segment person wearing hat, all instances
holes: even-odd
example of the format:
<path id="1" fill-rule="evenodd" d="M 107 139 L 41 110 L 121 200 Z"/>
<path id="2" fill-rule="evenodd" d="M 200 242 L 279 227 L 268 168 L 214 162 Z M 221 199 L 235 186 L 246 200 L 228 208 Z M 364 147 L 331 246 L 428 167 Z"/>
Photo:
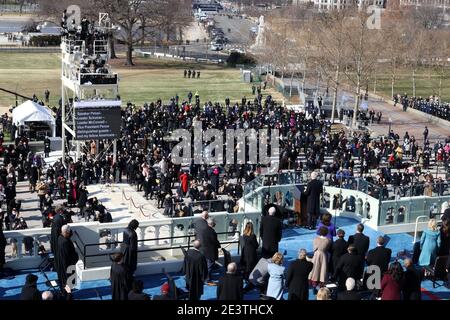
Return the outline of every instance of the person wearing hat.
<path id="1" fill-rule="evenodd" d="M 21 296 L 20 300 L 24 300 L 33 301 L 41 300 L 41 294 L 37 288 L 37 282 L 38 278 L 36 275 L 32 274 L 28 274 L 26 277 L 26 281 L 21 291 Z"/>
<path id="2" fill-rule="evenodd" d="M 61 235 L 59 235 L 57 249 L 55 253 L 55 261 L 57 261 L 55 266 L 58 276 L 60 283 L 60 287 L 63 288 L 68 285 L 67 280 L 71 274 L 67 272 L 70 266 L 75 266 L 79 259 L 78 255 L 75 249 L 75 247 L 71 239 L 72 233 L 71 227 L 67 223 L 61 227 Z"/>

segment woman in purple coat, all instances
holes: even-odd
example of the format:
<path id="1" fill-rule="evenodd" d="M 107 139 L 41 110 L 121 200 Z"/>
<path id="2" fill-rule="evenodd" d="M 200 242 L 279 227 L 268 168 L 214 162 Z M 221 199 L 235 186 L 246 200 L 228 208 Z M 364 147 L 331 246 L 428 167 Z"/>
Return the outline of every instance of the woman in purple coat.
<path id="1" fill-rule="evenodd" d="M 319 235 L 319 231 L 321 227 L 325 227 L 328 231 L 327 235 L 326 236 L 332 243 L 333 241 L 333 237 L 337 236 L 336 235 L 336 229 L 334 225 L 331 221 L 332 219 L 332 215 L 328 213 L 327 213 L 322 216 L 322 220 L 318 225 L 316 234 Z"/>

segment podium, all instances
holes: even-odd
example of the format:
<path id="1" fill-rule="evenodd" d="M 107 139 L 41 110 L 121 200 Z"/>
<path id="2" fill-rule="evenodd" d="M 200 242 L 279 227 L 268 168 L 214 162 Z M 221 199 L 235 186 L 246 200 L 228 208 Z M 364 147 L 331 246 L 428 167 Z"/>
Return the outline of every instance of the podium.
<path id="1" fill-rule="evenodd" d="M 302 193 L 300 196 L 300 200 L 295 199 L 294 208 L 295 213 L 296 211 L 297 217 L 297 225 L 302 226 L 307 226 L 308 222 L 307 207 L 307 196 Z"/>

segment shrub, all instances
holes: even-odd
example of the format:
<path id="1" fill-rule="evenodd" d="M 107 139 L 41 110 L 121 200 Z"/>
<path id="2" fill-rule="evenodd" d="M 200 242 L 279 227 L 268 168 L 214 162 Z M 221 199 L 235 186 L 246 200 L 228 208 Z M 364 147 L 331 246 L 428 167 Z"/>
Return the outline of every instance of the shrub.
<path id="1" fill-rule="evenodd" d="M 249 55 L 243 54 L 236 52 L 232 52 L 226 61 L 228 66 L 233 67 L 235 67 L 237 64 L 250 65 L 256 64 L 256 60 L 251 56 Z"/>
<path id="2" fill-rule="evenodd" d="M 56 46 L 60 45 L 61 41 L 61 37 L 58 35 L 35 35 L 37 36 L 32 36 L 30 39 L 30 45 L 33 46 L 41 47 L 50 46 Z"/>

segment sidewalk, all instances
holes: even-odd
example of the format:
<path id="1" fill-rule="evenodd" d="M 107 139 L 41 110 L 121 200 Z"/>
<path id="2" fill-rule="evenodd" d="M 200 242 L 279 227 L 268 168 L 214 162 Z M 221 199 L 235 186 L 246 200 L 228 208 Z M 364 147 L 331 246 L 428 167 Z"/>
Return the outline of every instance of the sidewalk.
<path id="1" fill-rule="evenodd" d="M 370 130 L 374 131 L 377 135 L 387 135 L 389 130 L 389 117 L 392 121 L 390 128 L 402 138 L 406 131 L 408 132 L 410 136 L 413 135 L 418 141 L 422 142 L 423 138 L 423 132 L 426 125 L 429 131 L 428 139 L 429 139 L 431 143 L 444 140 L 450 136 L 450 125 L 446 120 L 438 121 L 433 116 L 408 108 L 405 113 L 399 103 L 396 107 L 393 106 L 393 102 L 386 102 L 382 97 L 370 95 L 369 99 L 369 109 L 373 109 L 375 112 L 382 111 L 382 119 L 380 124 L 375 123 L 369 126 Z"/>

